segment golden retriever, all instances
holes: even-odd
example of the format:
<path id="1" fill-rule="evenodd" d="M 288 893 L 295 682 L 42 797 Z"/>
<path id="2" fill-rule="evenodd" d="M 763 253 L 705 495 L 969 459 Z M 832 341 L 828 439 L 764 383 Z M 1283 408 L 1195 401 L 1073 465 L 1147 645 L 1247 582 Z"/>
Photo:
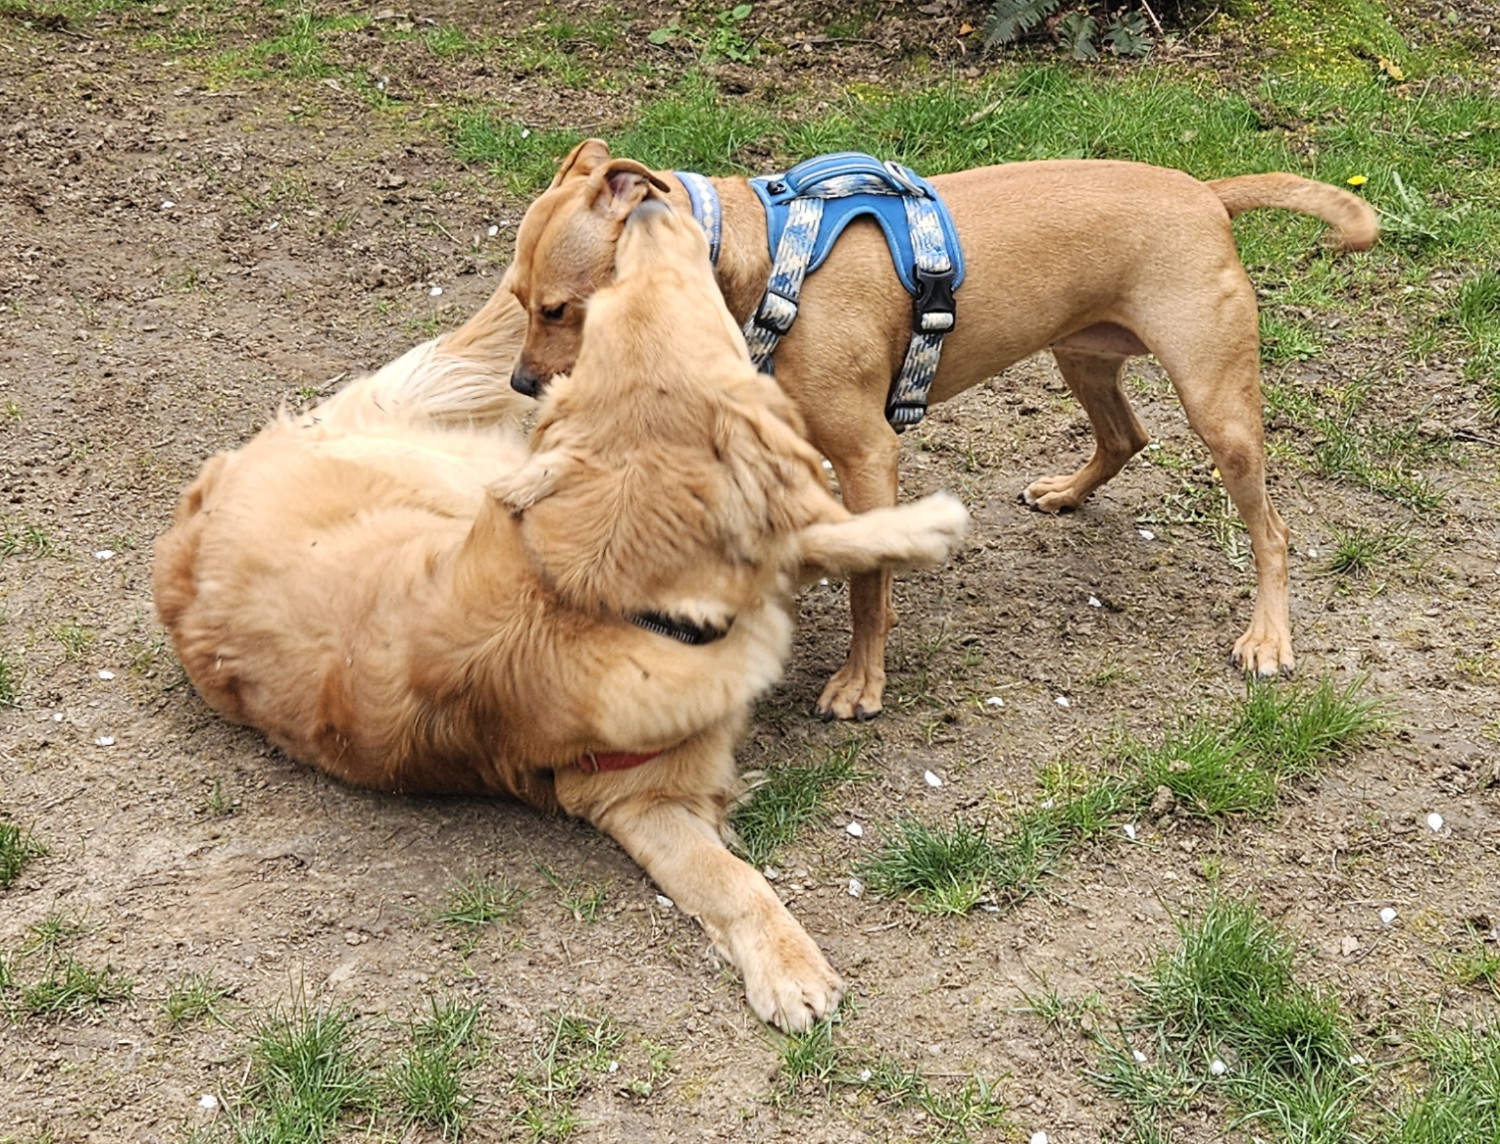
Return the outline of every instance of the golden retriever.
<path id="1" fill-rule="evenodd" d="M 502 793 L 584 818 L 617 839 L 742 972 L 753 1012 L 787 1030 L 802 1030 L 837 1006 L 842 982 L 761 876 L 723 845 L 727 811 L 741 791 L 732 753 L 752 702 L 780 675 L 790 643 L 789 597 L 798 577 L 930 564 L 944 559 L 965 529 L 966 511 L 945 495 L 855 519 L 832 498 L 795 410 L 771 380 L 758 374 L 717 291 L 700 228 L 657 202 L 639 208 L 621 234 L 615 280 L 594 298 L 574 371 L 550 388 L 528 450 L 504 423 L 520 399 L 489 383 L 512 366 L 526 315 L 504 290 L 460 332 L 420 348 L 301 417 L 281 416 L 241 449 L 209 460 L 155 548 L 156 607 L 198 692 L 225 717 L 257 727 L 289 755 L 353 784 L 395 792 Z"/>

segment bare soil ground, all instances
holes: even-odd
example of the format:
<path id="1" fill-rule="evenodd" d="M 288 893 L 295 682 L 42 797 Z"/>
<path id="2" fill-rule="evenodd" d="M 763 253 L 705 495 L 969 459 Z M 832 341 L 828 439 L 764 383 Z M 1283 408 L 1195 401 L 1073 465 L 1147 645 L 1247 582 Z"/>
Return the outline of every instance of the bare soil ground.
<path id="1" fill-rule="evenodd" d="M 459 163 L 422 117 L 453 90 L 558 119 L 556 100 L 582 100 L 482 57 L 447 62 L 372 29 L 353 49 L 405 102 L 382 113 L 337 80 L 216 77 L 161 37 L 212 13 L 130 4 L 65 22 L 0 11 L 0 511 L 11 553 L 0 559 L 0 644 L 19 677 L 18 707 L 0 712 L 0 817 L 31 826 L 52 851 L 0 895 L 0 948 L 16 958 L 39 921 L 62 910 L 87 922 L 75 953 L 135 979 L 134 1000 L 74 1017 L 0 1016 L 0 1140 L 110 1141 L 180 1139 L 199 1120 L 199 1094 L 235 1090 L 245 1066 L 243 1035 L 211 1021 L 172 1028 L 159 1009 L 170 980 L 211 969 L 233 992 L 227 1013 L 255 1014 L 300 993 L 398 1020 L 441 993 L 479 999 L 497 1047 L 478 1078 L 473 1140 L 509 1139 L 507 1087 L 550 1011 L 609 1015 L 627 1033 L 618 1077 L 598 1077 L 583 1098 L 577 1140 L 927 1140 L 925 1114 L 841 1092 L 781 1110 L 768 1100 L 776 1048 L 691 920 L 658 903 L 655 888 L 617 847 L 585 827 L 501 802 L 386 798 L 346 789 L 281 757 L 252 732 L 224 725 L 186 686 L 151 610 L 150 547 L 201 461 L 249 437 L 281 403 L 307 400 L 471 313 L 494 288 L 524 203 Z M 1399 728 L 1337 772 L 1303 786 L 1275 819 L 1205 829 L 1168 816 L 1064 865 L 1049 894 L 1010 911 L 939 920 L 846 888 L 852 868 L 902 816 L 984 815 L 1033 796 L 1038 768 L 1061 757 L 1100 766 L 1117 728 L 1150 738 L 1182 714 L 1241 692 L 1224 657 L 1249 616 L 1251 574 L 1234 566 L 1206 527 L 1156 522 L 1185 480 L 1208 483 L 1211 465 L 1154 364 L 1133 366 L 1139 413 L 1159 444 L 1074 517 L 1031 515 L 1014 498 L 1033 476 L 1079 462 L 1088 427 L 1047 361 L 1031 361 L 940 409 L 906 441 L 904 491 L 956 490 L 974 512 L 973 538 L 949 567 L 901 582 L 887 713 L 863 728 L 816 724 L 805 713 L 845 650 L 848 619 L 841 585 L 809 589 L 786 682 L 761 706 L 740 756 L 746 769 L 811 759 L 854 738 L 868 779 L 841 791 L 829 816 L 780 856 L 778 888 L 853 987 L 845 1036 L 955 1087 L 972 1073 L 1001 1078 L 1013 1124 L 975 1134 L 999 1141 L 1045 1129 L 1056 1143 L 1119 1138 L 1118 1110 L 1086 1082 L 1086 1047 L 1021 1010 L 1042 978 L 1067 995 L 1096 990 L 1118 1009 L 1127 979 L 1205 894 L 1208 859 L 1306 941 L 1312 974 L 1340 990 L 1365 1028 L 1417 1021 L 1427 1005 L 1494 1015 L 1495 1003 L 1446 983 L 1437 954 L 1459 944 L 1466 920 L 1497 915 L 1500 500 L 1491 427 L 1454 369 L 1409 360 L 1396 296 L 1387 332 L 1328 332 L 1329 352 L 1271 375 L 1316 392 L 1374 368 L 1379 408 L 1392 419 L 1418 417 L 1449 448 L 1422 472 L 1447 494 L 1441 509 L 1419 514 L 1304 467 L 1314 443 L 1298 424 L 1273 424 L 1272 495 L 1293 528 L 1293 626 L 1305 675 L 1367 676 Z M 764 61 L 753 82 L 824 91 L 829 75 L 904 76 L 915 54 L 944 60 L 957 11 L 889 5 L 889 36 L 812 45 L 831 74 L 786 58 Z M 472 953 L 432 918 L 449 886 L 474 872 L 502 876 L 534 893 L 515 922 L 486 934 Z M 1368 578 L 1345 580 L 1323 572 L 1334 529 L 1356 526 L 1408 529 L 1413 547 Z M 443 0 L 424 15 L 483 33 L 526 26 L 532 7 Z M 609 895 L 592 925 L 569 914 L 538 867 Z M 649 1097 L 624 1083 L 648 1075 L 647 1042 L 672 1051 Z M 231 7 L 246 44 L 267 33 L 269 9 Z M 826 12 L 786 2 L 788 28 L 826 28 Z M 600 116 L 623 113 L 632 94 L 598 95 Z"/>

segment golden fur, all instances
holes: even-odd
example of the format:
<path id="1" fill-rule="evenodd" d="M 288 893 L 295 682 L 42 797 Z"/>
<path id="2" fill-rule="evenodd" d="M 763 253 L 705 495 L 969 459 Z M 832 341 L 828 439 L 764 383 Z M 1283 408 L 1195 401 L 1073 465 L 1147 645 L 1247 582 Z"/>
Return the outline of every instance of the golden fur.
<path id="1" fill-rule="evenodd" d="M 492 381 L 512 365 L 525 315 L 504 289 L 463 330 L 416 350 L 302 417 L 280 417 L 240 450 L 212 458 L 180 501 L 172 527 L 156 544 L 155 603 L 196 689 L 222 715 L 257 727 L 288 754 L 353 784 L 398 792 L 502 793 L 586 818 L 619 841 L 743 972 L 753 1011 L 787 1029 L 803 1029 L 836 1007 L 842 987 L 836 974 L 759 874 L 723 847 L 726 811 L 740 791 L 732 752 L 752 702 L 780 675 L 791 637 L 787 604 L 796 576 L 931 564 L 946 556 L 968 519 L 958 502 L 944 496 L 855 520 L 830 496 L 794 409 L 771 381 L 757 374 L 713 284 L 702 233 L 661 205 L 650 203 L 622 233 L 616 282 L 597 293 L 571 379 L 558 379 L 542 408 L 529 452 L 509 426 L 520 400 Z M 693 647 L 630 622 L 647 611 L 724 630 L 722 638 Z M 592 753 L 661 751 L 635 768 L 588 774 L 578 763 Z"/>
<path id="2" fill-rule="evenodd" d="M 1181 172 L 1135 163 L 1104 161 L 1015 162 L 931 179 L 952 212 L 963 245 L 967 272 L 930 398 L 941 402 L 1038 350 L 1050 347 L 1065 381 L 1084 406 L 1095 432 L 1095 454 L 1075 473 L 1037 479 L 1022 494 L 1026 504 L 1049 513 L 1076 507 L 1149 441 L 1120 385 L 1122 364 L 1132 354 L 1153 353 L 1169 373 L 1192 426 L 1208 446 L 1252 538 L 1258 592 L 1251 624 L 1234 646 L 1233 660 L 1250 672 L 1267 675 L 1292 669 L 1293 655 L 1288 619 L 1287 528 L 1266 496 L 1258 366 L 1258 326 L 1255 293 L 1237 257 L 1230 219 L 1244 210 L 1273 206 L 1317 215 L 1334 227 L 1334 246 L 1359 250 L 1373 244 L 1378 228 L 1370 206 L 1346 191 L 1285 173 L 1242 176 L 1203 183 Z M 864 219 L 849 225 L 818 272 L 806 278 L 797 322 L 775 352 L 776 377 L 804 415 L 810 439 L 833 463 L 847 507 L 857 512 L 896 503 L 898 438 L 884 420 L 885 398 L 910 341 L 911 300 L 897 280 L 877 224 Z M 690 210 L 686 191 L 675 177 L 611 155 L 601 140 L 580 143 L 523 219 L 509 281 L 528 311 L 528 333 L 512 384 L 531 394 L 572 364 L 590 294 L 610 276 L 621 220 L 646 195 L 661 195 L 679 210 Z M 851 585 L 853 636 L 848 660 L 826 687 L 817 708 L 830 717 L 867 717 L 879 711 L 885 679 L 884 642 L 893 622 L 888 571 L 856 575 Z M 744 178 L 714 179 L 722 203 L 723 233 L 717 279 L 735 319 L 744 321 L 760 301 L 770 270 L 764 213 Z"/>

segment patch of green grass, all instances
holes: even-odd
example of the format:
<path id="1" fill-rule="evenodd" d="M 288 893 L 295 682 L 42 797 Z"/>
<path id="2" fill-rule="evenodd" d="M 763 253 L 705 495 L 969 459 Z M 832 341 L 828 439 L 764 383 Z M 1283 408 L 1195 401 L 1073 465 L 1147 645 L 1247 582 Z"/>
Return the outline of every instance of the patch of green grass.
<path id="1" fill-rule="evenodd" d="M 483 875 L 474 875 L 457 882 L 446 891 L 444 905 L 434 917 L 437 922 L 453 927 L 474 928 L 514 919 L 530 895 L 528 891 L 512 886 L 506 880 Z"/>
<path id="2" fill-rule="evenodd" d="M 730 819 L 740 850 L 752 865 L 759 867 L 768 862 L 806 826 L 826 816 L 831 796 L 839 787 L 858 778 L 857 760 L 863 745 L 860 741 L 852 740 L 829 750 L 821 761 L 804 765 L 791 764 L 768 768 L 752 786 L 748 801 L 734 810 Z"/>
<path id="3" fill-rule="evenodd" d="M 1287 318 L 1269 309 L 1260 312 L 1260 339 L 1261 361 L 1268 365 L 1281 365 L 1309 360 L 1319 355 L 1325 347 L 1318 327 L 1308 322 Z"/>
<path id="4" fill-rule="evenodd" d="M 81 915 L 60 911 L 49 912 L 42 920 L 29 924 L 27 929 L 31 936 L 21 951 L 28 954 L 40 952 L 50 957 L 58 953 L 64 944 L 73 938 L 88 932 L 88 927 Z"/>
<path id="5" fill-rule="evenodd" d="M 1408 1099 L 1392 1123 L 1385 1126 L 1383 1139 L 1393 1144 L 1487 1144 L 1500 1138 L 1500 1028 L 1445 1028 L 1435 1025 L 1423 1038 L 1419 1054 L 1428 1075 L 1427 1086 Z"/>
<path id="6" fill-rule="evenodd" d="M 1229 716 L 1188 718 L 1168 730 L 1158 745 L 1124 736 L 1117 747 L 1118 770 L 1100 773 L 1062 763 L 1053 763 L 1041 773 L 1041 797 L 1025 807 L 976 823 L 957 818 L 937 826 L 909 817 L 897 823 L 889 839 L 858 870 L 876 893 L 908 897 L 916 911 L 946 914 L 965 913 L 982 903 L 1010 906 L 1043 891 L 1046 879 L 1079 847 L 1146 813 L 1163 787 L 1172 793 L 1180 812 L 1207 818 L 1266 813 L 1275 805 L 1285 782 L 1310 774 L 1352 751 L 1385 726 L 1377 702 L 1361 698 L 1362 679 L 1341 689 L 1328 678 L 1311 685 L 1250 684 L 1246 700 Z"/>
<path id="7" fill-rule="evenodd" d="M 617 1059 L 625 1035 L 611 1018 L 558 1012 L 544 1018 L 539 1040 L 533 1045 L 531 1067 L 517 1073 L 512 1084 L 511 1126 L 530 1144 L 564 1141 L 581 1122 L 575 1104 L 593 1075 L 607 1072 L 611 1063 Z"/>
<path id="8" fill-rule="evenodd" d="M 71 621 L 54 626 L 51 631 L 52 636 L 61 646 L 67 659 L 78 659 L 85 655 L 97 642 L 97 633 L 75 621 Z"/>
<path id="9" fill-rule="evenodd" d="M 1162 1118 L 1192 1106 L 1225 1107 L 1254 1134 L 1318 1144 L 1344 1144 L 1352 1140 L 1356 1119 L 1370 1092 L 1370 1080 L 1354 1063 L 1352 1033 L 1335 995 L 1299 980 L 1302 959 L 1293 943 L 1251 903 L 1213 897 L 1199 919 L 1180 922 L 1178 948 L 1158 956 L 1149 976 L 1132 983 L 1140 999 L 1130 1019 L 1120 1026 L 1120 1040 L 1102 1040 L 1093 1078 L 1104 1090 L 1127 1104 L 1135 1119 L 1150 1131 L 1163 1132 Z"/>
<path id="10" fill-rule="evenodd" d="M 233 993 L 233 987 L 221 985 L 215 979 L 214 971 L 210 969 L 201 973 L 186 974 L 169 982 L 161 1007 L 168 1024 L 174 1027 L 191 1023 L 207 1018 L 223 1023 L 219 1004 Z"/>
<path id="11" fill-rule="evenodd" d="M 1330 527 L 1332 550 L 1324 564 L 1325 570 L 1330 574 L 1347 577 L 1363 577 L 1388 566 L 1393 559 L 1401 557 L 1411 548 L 1412 538 L 1408 533 L 1400 531 L 1369 531 L 1355 527 L 1348 528 Z"/>
<path id="12" fill-rule="evenodd" d="M 239 808 L 239 800 L 233 797 L 225 789 L 222 778 L 215 776 L 211 790 L 203 798 L 199 811 L 205 816 L 211 818 L 222 818 L 234 815 Z"/>
<path id="13" fill-rule="evenodd" d="M 19 555 L 42 557 L 53 555 L 57 549 L 49 534 L 39 526 L 30 523 L 17 525 L 6 522 L 0 533 L 0 557 Z"/>
<path id="14" fill-rule="evenodd" d="M 1439 956 L 1439 963 L 1446 976 L 1461 986 L 1482 986 L 1500 1000 L 1500 949 L 1487 942 L 1484 935 L 1471 930 L 1466 948 Z"/>
<path id="15" fill-rule="evenodd" d="M 127 977 L 106 966 L 102 968 L 89 967 L 70 955 L 53 959 L 46 976 L 30 983 L 18 983 L 19 1004 L 26 1012 L 40 1016 L 56 1016 L 82 1013 L 108 1004 L 126 1001 L 133 995 L 134 983 Z"/>
<path id="16" fill-rule="evenodd" d="M 361 29 L 369 23 L 369 17 L 361 14 L 334 16 L 318 16 L 310 5 L 287 9 L 283 17 L 283 23 L 276 35 L 253 43 L 243 54 L 244 68 L 249 75 L 259 78 L 275 76 L 291 79 L 321 78 L 333 75 L 340 69 L 326 59 L 330 41 L 349 32 Z"/>
<path id="17" fill-rule="evenodd" d="M 0 822 L 0 889 L 8 888 L 31 862 L 48 854 L 48 848 L 36 838 L 31 827 L 23 828 L 16 823 Z"/>
<path id="18" fill-rule="evenodd" d="M 313 1008 L 299 997 L 288 1006 L 280 1006 L 259 1020 L 252 1030 L 248 1082 L 239 1097 L 224 1103 L 224 1117 L 232 1139 L 239 1144 L 314 1144 L 335 1137 L 347 1123 L 372 1120 L 378 1088 L 355 1017 L 345 1008 Z"/>
<path id="19" fill-rule="evenodd" d="M 484 1039 L 480 1029 L 481 1005 L 456 999 L 431 1000 L 429 1013 L 409 1025 L 409 1043 L 403 1048 L 387 1078 L 387 1085 L 395 1096 L 407 1125 L 422 1124 L 437 1132 L 445 1141 L 459 1140 L 473 1105 L 473 1098 L 463 1091 L 465 1078 L 476 1064 L 475 1051 Z"/>
<path id="20" fill-rule="evenodd" d="M 888 1057 L 877 1057 L 839 1042 L 835 1035 L 836 1021 L 822 1021 L 800 1035 L 776 1035 L 778 1065 L 770 1101 L 779 1107 L 793 1107 L 797 1099 L 813 1092 L 827 1099 L 837 1091 L 867 1092 L 890 1107 L 918 1109 L 932 1140 L 957 1142 L 970 1140 L 975 1129 L 1003 1125 L 1008 1107 L 996 1083 L 976 1074 L 965 1077 L 953 1091 L 935 1087 L 926 1076 Z"/>
<path id="21" fill-rule="evenodd" d="M 558 874 L 545 864 L 537 862 L 537 868 L 544 878 L 557 892 L 559 903 L 577 921 L 587 924 L 592 924 L 599 920 L 600 911 L 608 898 L 607 887 L 584 884 L 576 878 L 565 885 Z"/>

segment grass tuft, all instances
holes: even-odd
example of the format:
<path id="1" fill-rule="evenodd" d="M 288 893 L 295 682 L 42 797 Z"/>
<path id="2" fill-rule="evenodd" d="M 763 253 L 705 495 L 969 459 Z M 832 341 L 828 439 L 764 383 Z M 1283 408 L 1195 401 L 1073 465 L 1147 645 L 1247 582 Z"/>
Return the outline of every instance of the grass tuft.
<path id="1" fill-rule="evenodd" d="M 1394 1144 L 1485 1144 L 1500 1139 L 1500 1028 L 1458 1028 L 1446 1030 L 1434 1027 L 1426 1037 L 1420 1054 L 1429 1074 L 1429 1084 L 1422 1092 L 1411 1099 L 1384 1138 Z"/>
<path id="2" fill-rule="evenodd" d="M 47 975 L 38 981 L 18 985 L 21 1008 L 35 1016 L 52 1016 L 79 1014 L 108 1004 L 126 1001 L 133 996 L 134 983 L 108 966 L 101 969 L 91 968 L 70 955 L 54 961 Z"/>
<path id="3" fill-rule="evenodd" d="M 528 891 L 511 885 L 504 880 L 484 875 L 475 875 L 457 882 L 446 891 L 445 904 L 434 917 L 437 922 L 454 927 L 474 928 L 495 923 L 514 920 L 530 895 Z"/>
<path id="4" fill-rule="evenodd" d="M 857 760 L 863 745 L 860 741 L 851 741 L 829 750 L 822 761 L 806 765 L 788 765 L 767 769 L 752 787 L 749 799 L 734 811 L 730 820 L 741 851 L 752 865 L 762 866 L 794 838 L 799 830 L 826 815 L 830 795 L 837 788 L 858 778 Z"/>
<path id="5" fill-rule="evenodd" d="M 432 999 L 429 1012 L 409 1027 L 409 1044 L 403 1048 L 386 1081 L 402 1110 L 407 1125 L 424 1124 L 449 1142 L 460 1139 L 474 1100 L 462 1091 L 465 1078 L 475 1065 L 474 1051 L 482 1041 L 479 1004 L 454 999 L 444 1000 Z"/>
<path id="6" fill-rule="evenodd" d="M 8 888 L 32 861 L 47 855 L 48 848 L 35 838 L 31 828 L 23 829 L 15 823 L 0 822 L 0 889 Z"/>
<path id="7" fill-rule="evenodd" d="M 219 1010 L 219 1003 L 234 992 L 232 987 L 220 985 L 214 978 L 214 973 L 212 969 L 205 972 L 185 975 L 170 982 L 162 1006 L 162 1011 L 169 1024 L 174 1027 L 208 1018 L 223 1023 Z"/>

